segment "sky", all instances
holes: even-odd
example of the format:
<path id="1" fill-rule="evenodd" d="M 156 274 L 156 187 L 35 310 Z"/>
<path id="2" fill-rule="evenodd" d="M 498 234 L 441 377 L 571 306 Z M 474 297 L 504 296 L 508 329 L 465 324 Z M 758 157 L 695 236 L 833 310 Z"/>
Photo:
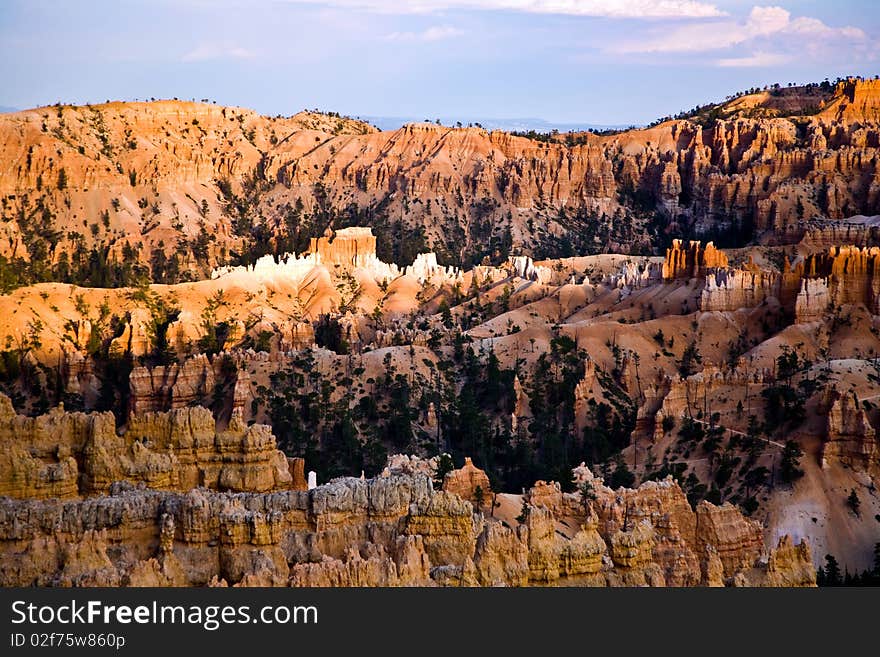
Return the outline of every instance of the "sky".
<path id="1" fill-rule="evenodd" d="M 880 4 L 871 0 L 776 0 L 767 4 L 738 0 L 217 0 L 92 0 L 83 3 L 58 0 L 0 0 L 0 106 L 25 108 L 62 102 L 79 104 L 152 98 L 209 99 L 221 104 L 250 107 L 270 116 L 314 108 L 355 116 L 534 117 L 557 123 L 640 124 L 752 87 L 775 83 L 819 81 L 840 76 L 880 74 Z"/>

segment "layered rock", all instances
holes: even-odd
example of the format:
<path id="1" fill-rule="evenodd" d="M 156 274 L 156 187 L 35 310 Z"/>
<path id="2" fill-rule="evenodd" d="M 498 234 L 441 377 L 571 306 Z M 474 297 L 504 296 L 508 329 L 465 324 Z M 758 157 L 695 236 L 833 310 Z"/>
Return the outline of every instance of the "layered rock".
<path id="1" fill-rule="evenodd" d="M 840 462 L 864 471 L 872 472 L 880 468 L 880 447 L 876 433 L 854 391 L 850 390 L 843 392 L 831 390 L 825 402 L 827 407 L 826 422 L 826 432 L 822 446 L 821 459 L 823 467 L 835 461 Z"/>
<path id="2" fill-rule="evenodd" d="M 35 418 L 15 415 L 8 397 L 0 395 L 0 438 L 6 448 L 0 456 L 0 494 L 16 498 L 65 498 L 106 493 L 115 482 L 139 483 L 158 490 L 187 490 L 196 486 L 235 491 L 266 491 L 289 488 L 291 477 L 284 454 L 278 450 L 270 428 L 264 425 L 234 426 L 219 432 L 210 411 L 201 407 L 183 408 L 163 413 L 148 413 L 131 417 L 123 435 L 118 435 L 114 415 L 110 413 L 66 413 L 61 407 Z"/>
<path id="3" fill-rule="evenodd" d="M 443 490 L 454 494 L 472 503 L 477 508 L 489 508 L 492 503 L 492 492 L 489 479 L 485 472 L 474 465 L 470 457 L 465 457 L 463 468 L 452 470 L 446 474 L 442 486 Z"/>
<path id="4" fill-rule="evenodd" d="M 619 250 L 651 242 L 644 221 L 632 221 L 632 231 L 621 231 L 616 219 L 644 203 L 670 222 L 688 220 L 697 233 L 742 226 L 748 221 L 780 241 L 800 236 L 815 215 L 835 220 L 880 213 L 876 81 L 848 80 L 832 90 L 785 89 L 785 97 L 762 93 L 740 98 L 717 108 L 723 118 L 704 125 L 691 120 L 670 120 L 653 127 L 604 136 L 586 134 L 573 146 L 560 137 L 547 142 L 479 129 L 410 124 L 395 131 L 379 132 L 360 122 L 309 113 L 275 120 L 238 108 L 168 101 L 35 109 L 3 116 L 0 125 L 3 161 L 10 162 L 0 192 L 10 202 L 9 217 L 28 216 L 23 190 L 42 187 L 41 202 L 61 239 L 53 257 L 74 253 L 77 239 L 91 246 L 110 242 L 109 235 L 130 235 L 111 244 L 110 255 L 119 261 L 125 253 L 147 265 L 158 248 L 183 271 L 196 271 L 241 250 L 248 240 L 235 232 L 229 207 L 250 192 L 254 216 L 265 217 L 268 231 L 281 232 L 295 214 L 355 208 L 377 218 L 402 217 L 407 229 L 423 231 L 428 246 L 438 244 L 451 254 L 462 247 L 460 236 L 473 239 L 472 226 L 491 220 L 528 253 L 538 248 L 541 234 L 579 236 L 583 221 L 571 219 L 583 211 L 600 218 L 611 234 L 603 248 Z M 369 235 L 352 235 L 347 245 L 316 237 L 312 251 L 349 262 L 371 248 Z M 14 219 L 0 236 L 0 253 L 26 258 L 39 256 L 21 248 L 21 228 Z M 175 253 L 175 245 L 199 233 L 213 236 L 199 258 L 188 248 Z M 107 231 L 93 236 L 86 226 L 103 226 L 106 215 Z M 57 178 L 65 170 L 64 190 L 48 183 Z M 529 222 L 540 222 L 545 231 L 530 230 Z M 797 123 L 786 117 L 804 111 Z M 86 222 L 69 221 L 74 212 Z"/>
<path id="5" fill-rule="evenodd" d="M 682 509 L 662 506 L 684 494 L 671 482 L 647 489 L 611 491 L 597 484 L 599 501 L 612 495 L 632 498 L 624 523 L 601 518 L 616 502 L 598 503 L 597 513 L 582 510 L 580 528 L 568 537 L 556 529 L 558 519 L 548 507 L 528 505 L 524 524 L 514 530 L 493 519 L 474 513 L 471 504 L 446 491 L 433 491 L 429 475 L 390 475 L 367 480 L 344 477 L 310 490 L 231 494 L 199 488 L 182 493 L 113 484 L 108 494 L 83 500 L 0 500 L 0 585 L 147 585 L 332 586 L 521 585 L 563 581 L 594 586 L 689 585 L 713 582 L 738 576 L 737 583 L 782 582 L 793 585 L 809 584 L 809 548 L 782 542 L 764 565 L 752 559 L 750 524 L 731 508 L 704 506 L 697 511 L 696 541 L 706 555 L 694 578 L 688 579 L 667 563 L 663 543 L 684 521 Z M 567 502 L 551 506 L 571 512 L 578 505 Z"/>
<path id="6" fill-rule="evenodd" d="M 685 247 L 681 239 L 675 239 L 672 246 L 666 250 L 665 260 L 662 267 L 662 276 L 663 280 L 686 279 L 700 277 L 704 277 L 710 269 L 724 268 L 728 267 L 728 257 L 722 252 L 715 248 L 712 242 L 708 242 L 704 248 L 699 241 L 689 241 Z"/>
<path id="7" fill-rule="evenodd" d="M 655 542 L 655 534 L 654 529 L 649 522 L 643 521 L 628 531 L 618 531 L 611 536 L 610 543 L 610 550 L 612 561 L 616 567 L 614 573 L 615 579 L 619 577 L 621 582 L 615 584 L 626 586 L 665 586 L 661 567 L 654 562 L 653 553 Z"/>
<path id="8" fill-rule="evenodd" d="M 647 585 L 686 586 L 707 585 L 714 586 L 735 583 L 735 578 L 749 577 L 757 586 L 768 577 L 768 561 L 762 560 L 764 549 L 761 525 L 746 518 L 731 504 L 716 506 L 704 501 L 694 511 L 679 485 L 670 478 L 657 482 L 649 481 L 634 489 L 610 490 L 594 477 L 584 465 L 575 470 L 578 486 L 587 485 L 591 493 L 586 505 L 580 494 L 564 494 L 558 484 L 541 482 L 530 490 L 526 498 L 530 511 L 525 527 L 529 533 L 531 578 L 551 581 L 566 574 L 558 559 L 570 548 L 559 533 L 551 533 L 552 521 L 581 524 L 582 531 L 602 542 L 602 549 L 594 541 L 593 558 L 607 552 L 615 567 L 610 571 L 606 568 L 601 570 L 602 585 L 619 586 Z M 792 574 L 812 567 L 807 547 L 806 562 L 802 550 L 793 555 L 781 551 L 779 561 L 789 564 L 779 569 L 788 573 L 785 577 L 810 585 L 809 578 L 803 579 Z"/>
<path id="9" fill-rule="evenodd" d="M 862 80 L 851 78 L 837 84 L 834 97 L 826 106 L 822 112 L 822 116 L 839 122 L 860 121 L 876 122 L 880 121 L 880 82 L 876 79 Z"/>
<path id="10" fill-rule="evenodd" d="M 796 300 L 795 319 L 796 323 L 804 323 L 824 320 L 827 316 L 829 307 L 832 301 L 827 279 L 808 279 L 804 278 Z"/>
<path id="11" fill-rule="evenodd" d="M 334 232 L 329 230 L 321 238 L 311 238 L 308 253 L 316 254 L 322 262 L 333 265 L 343 265 L 351 267 L 362 266 L 376 256 L 376 238 L 369 227 L 349 227 L 340 229 Z"/>
<path id="12" fill-rule="evenodd" d="M 716 551 L 723 566 L 725 577 L 731 577 L 740 571 L 753 565 L 764 549 L 761 525 L 745 518 L 737 508 L 727 502 L 719 507 L 704 500 L 696 508 L 696 543 L 700 551 L 705 551 L 706 546 L 711 546 Z"/>
<path id="13" fill-rule="evenodd" d="M 470 503 L 451 493 L 440 491 L 420 501 L 411 508 L 406 520 L 404 534 L 409 535 L 419 535 L 424 539 L 425 550 L 433 564 L 446 564 L 456 566 L 462 566 L 468 561 L 473 559 L 477 536 L 472 516 L 473 508 Z"/>
<path id="14" fill-rule="evenodd" d="M 530 571 L 529 566 L 529 551 L 526 545 L 514 531 L 498 522 L 486 522 L 477 540 L 473 562 L 476 576 L 481 586 L 522 586 L 528 583 Z"/>
<path id="15" fill-rule="evenodd" d="M 766 570 L 760 573 L 759 577 L 748 584 L 752 586 L 787 587 L 811 587 L 816 585 L 816 573 L 809 544 L 803 539 L 796 546 L 788 535 L 783 535 L 779 540 L 776 547 L 770 551 Z"/>
<path id="16" fill-rule="evenodd" d="M 129 377 L 129 410 L 131 415 L 182 408 L 202 403 L 209 403 L 215 388 L 216 380 L 212 364 L 206 355 L 200 354 L 177 364 L 152 367 L 134 367 Z"/>
<path id="17" fill-rule="evenodd" d="M 607 553 L 608 547 L 597 530 L 597 523 L 592 515 L 585 522 L 577 533 L 564 545 L 559 557 L 559 572 L 561 577 L 586 578 L 587 582 L 599 586 L 604 585 L 603 581 L 604 560 Z"/>
<path id="18" fill-rule="evenodd" d="M 624 263 L 618 272 L 604 277 L 602 282 L 609 287 L 627 290 L 646 288 L 661 282 L 663 278 L 664 263 L 646 260 L 641 262 L 631 260 Z M 587 278 L 584 283 L 589 283 Z"/>
<path id="19" fill-rule="evenodd" d="M 829 248 L 825 253 L 812 254 L 805 259 L 803 273 L 804 277 L 812 279 L 820 278 L 826 279 L 830 302 L 836 305 L 862 303 L 874 314 L 880 312 L 878 301 L 880 297 L 880 247 L 837 246 Z"/>
<path id="20" fill-rule="evenodd" d="M 756 307 L 769 297 L 780 298 L 782 278 L 778 273 L 760 270 L 743 269 L 720 269 L 706 276 L 700 300 L 700 309 L 704 311 L 731 311 L 743 308 Z"/>
<path id="21" fill-rule="evenodd" d="M 287 458 L 288 468 L 291 478 L 290 489 L 300 491 L 308 490 L 308 484 L 305 473 L 305 462 L 303 458 L 297 457 Z"/>

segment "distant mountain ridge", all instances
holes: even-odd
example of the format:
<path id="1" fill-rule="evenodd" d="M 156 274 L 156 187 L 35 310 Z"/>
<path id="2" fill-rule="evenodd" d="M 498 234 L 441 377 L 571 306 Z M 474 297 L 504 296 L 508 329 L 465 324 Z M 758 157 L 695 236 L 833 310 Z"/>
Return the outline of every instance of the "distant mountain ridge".
<path id="1" fill-rule="evenodd" d="M 463 126 L 474 125 L 478 124 L 488 131 L 498 130 L 508 132 L 524 132 L 533 131 L 541 133 L 549 133 L 555 130 L 561 133 L 570 132 L 581 132 L 593 130 L 624 129 L 632 126 L 625 124 L 606 125 L 585 122 L 575 123 L 562 123 L 549 121 L 539 118 L 526 117 L 522 118 L 455 117 L 449 116 L 432 117 L 410 116 L 358 116 L 359 119 L 367 122 L 384 131 L 393 131 L 409 123 L 434 122 L 439 118 L 442 125 L 453 126 L 460 122 Z"/>
<path id="2" fill-rule="evenodd" d="M 849 79 L 841 83 L 752 93 L 646 128 L 615 132 L 517 136 L 503 131 L 416 122 L 388 132 L 336 114 L 304 112 L 292 117 L 266 117 L 248 109 L 180 101 L 117 103 L 82 106 L 59 105 L 0 115 L 0 286 L 55 281 L 104 286 L 145 281 L 172 283 L 204 277 L 217 266 L 247 264 L 268 253 L 301 252 L 329 227 L 371 226 L 378 238 L 377 253 L 383 261 L 407 265 L 421 252 L 434 251 L 443 265 L 499 264 L 512 252 L 540 259 L 599 253 L 660 254 L 672 235 L 717 240 L 720 246 L 740 246 L 759 240 L 793 244 L 803 237 L 807 222 L 880 214 L 880 80 Z"/>

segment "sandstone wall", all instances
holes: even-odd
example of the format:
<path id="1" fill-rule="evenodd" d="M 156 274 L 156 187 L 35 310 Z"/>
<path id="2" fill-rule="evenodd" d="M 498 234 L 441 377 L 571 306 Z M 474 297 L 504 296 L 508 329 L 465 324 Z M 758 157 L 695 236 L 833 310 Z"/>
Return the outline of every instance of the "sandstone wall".
<path id="1" fill-rule="evenodd" d="M 715 248 L 712 242 L 708 242 L 704 248 L 699 241 L 692 241 L 684 245 L 681 239 L 675 239 L 672 246 L 666 250 L 665 260 L 662 267 L 662 276 L 663 280 L 686 279 L 705 276 L 708 270 L 728 267 L 728 260 L 727 255 Z"/>
<path id="2" fill-rule="evenodd" d="M 592 494 L 586 505 L 580 493 L 564 494 L 558 484 L 541 482 L 528 491 L 526 498 L 531 508 L 527 522 L 531 578 L 550 582 L 569 573 L 565 567 L 574 543 L 583 542 L 591 546 L 587 551 L 591 564 L 606 554 L 615 567 L 601 569 L 585 566 L 579 574 L 597 573 L 606 585 L 651 585 L 684 586 L 733 584 L 738 581 L 753 585 L 767 578 L 769 562 L 780 571 L 773 577 L 815 585 L 815 573 L 809 581 L 812 564 L 806 544 L 799 550 L 806 550 L 807 560 L 803 562 L 804 552 L 797 551 L 773 561 L 775 552 L 764 548 L 760 525 L 744 517 L 739 510 L 728 503 L 719 507 L 703 501 L 696 510 L 692 509 L 681 487 L 669 477 L 661 482 L 647 481 L 637 489 L 608 489 L 583 465 L 576 470 L 578 486 L 587 484 Z M 567 543 L 553 527 L 553 522 L 580 523 L 581 530 Z"/>
<path id="3" fill-rule="evenodd" d="M 390 217 L 405 216 L 409 228 L 423 229 L 428 240 L 453 250 L 456 237 L 478 216 L 489 211 L 527 251 L 538 246 L 528 220 L 543 222 L 552 234 L 573 229 L 555 218 L 558 209 L 581 208 L 606 218 L 636 203 L 635 191 L 672 222 L 685 217 L 697 232 L 735 227 L 749 221 L 782 242 L 802 233 L 816 215 L 835 220 L 880 213 L 880 179 L 876 81 L 848 81 L 835 88 L 821 114 L 806 117 L 801 126 L 784 117 L 746 118 L 734 115 L 705 128 L 688 120 L 671 120 L 654 127 L 605 136 L 584 135 L 584 144 L 545 143 L 505 133 L 413 123 L 395 131 L 379 132 L 359 122 L 305 113 L 286 119 L 268 119 L 248 110 L 169 101 L 35 109 L 3 116 L 0 123 L 3 162 L 9 162 L 0 193 L 10 200 L 9 217 L 27 216 L 22 189 L 35 189 L 42 178 L 42 203 L 52 217 L 52 229 L 64 234 L 54 257 L 75 248 L 67 233 L 78 233 L 90 248 L 118 232 L 139 237 L 115 241 L 110 254 L 119 257 L 124 246 L 144 245 L 137 256 L 146 264 L 155 248 L 164 248 L 169 257 L 178 241 L 203 229 L 214 237 L 206 253 L 211 268 L 226 253 L 244 245 L 225 209 L 229 194 L 242 195 L 248 180 L 259 190 L 253 215 L 266 217 L 269 225 L 282 225 L 298 201 L 308 213 L 319 203 L 339 210 L 353 203 L 360 208 L 381 206 Z M 332 259 L 351 260 L 370 248 L 369 239 L 360 235 L 357 250 L 330 241 L 312 246 Z M 0 253 L 30 257 L 20 242 L 22 230 L 13 220 L 0 237 Z M 642 230 L 608 245 L 613 251 L 650 239 Z M 182 270 L 204 268 L 190 252 L 179 254 Z M 108 232 L 94 237 L 84 226 L 103 223 L 100 214 L 107 212 Z M 53 184 L 62 168 L 67 173 L 65 190 Z M 68 209 L 87 220 L 72 226 Z M 142 198 L 158 211 L 143 213 Z M 316 184 L 325 192 L 316 201 Z"/>
<path id="4" fill-rule="evenodd" d="M 224 584 L 269 586 L 534 585 L 567 578 L 580 585 L 613 586 L 652 585 L 691 585 L 701 582 L 701 566 L 668 548 L 675 535 L 685 551 L 692 529 L 689 523 L 696 515 L 695 540 L 710 554 L 721 555 L 725 575 L 756 578 L 753 570 L 777 581 L 809 585 L 810 555 L 806 546 L 769 553 L 769 566 L 750 563 L 754 553 L 751 525 L 730 508 L 701 507 L 696 514 L 682 506 L 683 493 L 670 481 L 634 491 L 611 491 L 597 485 L 601 498 L 623 495 L 630 509 L 621 525 L 616 501 L 606 500 L 584 517 L 580 527 L 569 539 L 555 530 L 556 516 L 545 506 L 529 506 L 525 523 L 513 529 L 475 512 L 470 503 L 446 491 L 433 491 L 429 475 L 389 475 L 368 480 L 340 478 L 311 490 L 236 494 L 196 488 L 185 493 L 113 485 L 108 494 L 81 500 L 16 500 L 0 497 L 0 585 L 118 586 L 213 585 Z M 717 559 L 704 562 L 714 584 L 721 578 Z"/>
<path id="5" fill-rule="evenodd" d="M 452 470 L 446 474 L 442 485 L 442 489 L 458 496 L 472 503 L 476 507 L 482 507 L 489 509 L 492 503 L 492 492 L 489 479 L 485 472 L 474 465 L 470 457 L 465 457 L 463 468 Z"/>
<path id="6" fill-rule="evenodd" d="M 805 259 L 803 273 L 804 277 L 812 279 L 822 278 L 826 280 L 830 302 L 836 305 L 862 303 L 873 313 L 877 314 L 880 310 L 878 303 L 880 296 L 880 247 L 835 246 L 822 253 L 812 254 Z"/>
<path id="7" fill-rule="evenodd" d="M 118 435 L 114 416 L 110 413 L 68 413 L 59 407 L 44 415 L 33 418 L 16 415 L 9 399 L 0 394 L 0 442 L 5 447 L 0 453 L 0 494 L 16 498 L 66 498 L 107 493 L 115 482 L 127 481 L 159 490 L 186 490 L 199 486 L 222 490 L 245 491 L 268 491 L 288 488 L 292 481 L 285 456 L 278 450 L 270 428 L 264 425 L 243 426 L 240 422 L 232 422 L 226 430 L 218 431 L 210 411 L 201 407 L 185 407 L 166 412 L 146 413 L 130 417 L 124 434 Z"/>
<path id="8" fill-rule="evenodd" d="M 824 406 L 826 432 L 821 451 L 821 461 L 824 466 L 837 461 L 870 473 L 880 472 L 880 443 L 864 409 L 854 392 L 850 390 L 844 392 L 829 390 Z"/>

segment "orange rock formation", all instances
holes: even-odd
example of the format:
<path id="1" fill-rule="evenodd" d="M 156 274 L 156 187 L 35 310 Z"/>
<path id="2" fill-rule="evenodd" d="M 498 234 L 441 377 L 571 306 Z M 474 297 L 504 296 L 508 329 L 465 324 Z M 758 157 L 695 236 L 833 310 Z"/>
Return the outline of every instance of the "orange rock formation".
<path id="1" fill-rule="evenodd" d="M 464 465 L 459 469 L 452 470 L 445 475 L 442 486 L 442 490 L 455 494 L 477 506 L 489 508 L 492 503 L 492 492 L 489 479 L 485 472 L 474 465 L 470 457 L 465 457 Z"/>
<path id="2" fill-rule="evenodd" d="M 684 247 L 681 240 L 675 239 L 671 248 L 667 249 L 662 271 L 663 280 L 669 280 L 681 278 L 693 278 L 703 276 L 711 269 L 724 268 L 728 267 L 728 260 L 726 255 L 714 247 L 712 242 L 707 243 L 704 248 L 699 241 L 691 241 Z"/>

